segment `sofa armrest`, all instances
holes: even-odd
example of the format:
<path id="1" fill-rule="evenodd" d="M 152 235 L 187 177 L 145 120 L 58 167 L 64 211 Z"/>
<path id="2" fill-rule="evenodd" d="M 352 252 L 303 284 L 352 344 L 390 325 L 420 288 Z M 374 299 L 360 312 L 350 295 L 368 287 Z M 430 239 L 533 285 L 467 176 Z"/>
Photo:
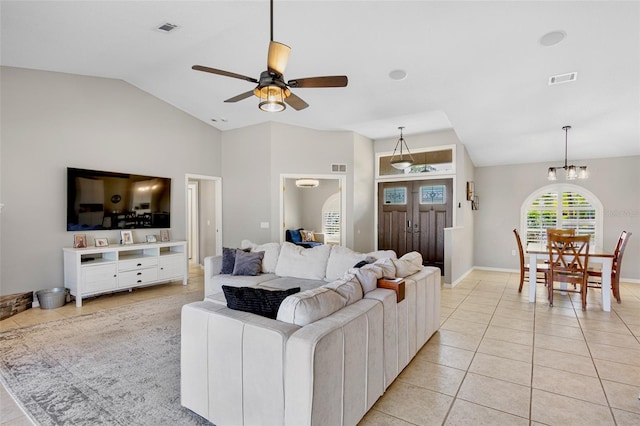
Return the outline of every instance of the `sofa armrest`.
<path id="1" fill-rule="evenodd" d="M 221 273 L 222 265 L 222 256 L 209 256 L 204 258 L 205 277 L 211 277 L 215 275 L 219 275 Z"/>
<path id="2" fill-rule="evenodd" d="M 324 233 L 320 233 L 314 232 L 314 237 L 316 242 L 324 243 L 325 241 L 325 237 Z"/>
<path id="3" fill-rule="evenodd" d="M 182 309 L 181 344 L 181 404 L 212 422 L 219 425 L 234 424 L 284 424 L 284 375 L 286 342 L 300 327 L 249 313 L 229 309 L 221 305 L 205 301 L 186 304 Z"/>

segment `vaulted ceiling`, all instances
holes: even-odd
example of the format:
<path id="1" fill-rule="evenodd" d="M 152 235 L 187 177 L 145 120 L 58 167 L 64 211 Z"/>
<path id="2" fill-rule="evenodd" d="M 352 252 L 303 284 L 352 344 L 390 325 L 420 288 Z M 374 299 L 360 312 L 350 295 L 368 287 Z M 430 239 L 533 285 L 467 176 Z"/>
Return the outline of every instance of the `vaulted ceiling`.
<path id="1" fill-rule="evenodd" d="M 350 82 L 346 88 L 314 88 L 292 89 L 311 106 L 299 112 L 290 107 L 279 113 L 259 112 L 255 96 L 233 104 L 222 101 L 254 88 L 251 82 L 191 70 L 195 63 L 257 78 L 265 70 L 269 33 L 269 1 L 1 1 L 1 65 L 121 79 L 224 131 L 270 120 L 317 129 L 351 130 L 373 139 L 398 136 L 397 126 L 404 126 L 409 146 L 411 134 L 453 128 L 477 166 L 539 162 L 561 162 L 564 157 L 564 125 L 574 126 L 569 134 L 569 160 L 640 155 L 640 2 L 588 1 L 467 1 L 274 1 L 274 39 L 293 48 L 284 79 L 326 75 L 347 74 Z M 544 46 L 540 38 L 556 30 L 567 35 L 559 44 Z M 549 86 L 549 76 L 578 72 L 575 81 Z M 406 78 L 397 81 L 389 77 L 393 70 L 405 70 Z M 156 28 L 166 22 L 179 26 L 167 34 Z"/>

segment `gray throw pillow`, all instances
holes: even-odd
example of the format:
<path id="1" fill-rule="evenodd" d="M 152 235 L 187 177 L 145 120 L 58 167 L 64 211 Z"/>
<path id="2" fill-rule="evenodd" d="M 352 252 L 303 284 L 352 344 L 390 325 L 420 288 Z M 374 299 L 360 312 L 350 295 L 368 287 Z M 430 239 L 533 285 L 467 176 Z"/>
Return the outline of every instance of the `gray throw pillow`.
<path id="1" fill-rule="evenodd" d="M 223 247 L 222 265 L 221 270 L 221 274 L 231 274 L 233 271 L 235 263 L 235 249 L 227 248 L 228 247 Z"/>
<path id="2" fill-rule="evenodd" d="M 232 275 L 241 275 L 254 276 L 259 274 L 261 270 L 262 260 L 264 256 L 264 252 L 246 252 L 240 249 L 236 249 L 235 263 Z"/>

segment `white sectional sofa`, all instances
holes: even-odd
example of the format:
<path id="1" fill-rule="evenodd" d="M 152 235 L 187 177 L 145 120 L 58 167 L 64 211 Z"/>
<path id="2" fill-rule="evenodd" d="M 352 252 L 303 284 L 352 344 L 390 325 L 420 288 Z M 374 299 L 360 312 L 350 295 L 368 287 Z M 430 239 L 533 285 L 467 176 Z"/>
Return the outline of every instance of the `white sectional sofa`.
<path id="1" fill-rule="evenodd" d="M 181 404 L 217 425 L 356 425 L 439 327 L 440 285 L 440 269 L 422 266 L 422 257 L 413 252 L 397 259 L 394 252 L 357 253 L 343 247 L 326 245 L 304 250 L 289 243 L 270 243 L 260 246 L 244 241 L 243 245 L 255 252 L 264 251 L 261 274 L 254 276 L 219 275 L 221 258 L 205 258 L 205 300 L 185 305 L 182 312 L 181 379 Z M 276 319 L 227 308 L 222 285 L 280 290 L 300 286 L 301 292 L 286 297 L 278 310 Z M 398 304 L 395 291 L 376 287 L 377 278 L 404 276 L 406 297 Z M 352 267 L 362 260 L 371 262 L 359 268 Z"/>

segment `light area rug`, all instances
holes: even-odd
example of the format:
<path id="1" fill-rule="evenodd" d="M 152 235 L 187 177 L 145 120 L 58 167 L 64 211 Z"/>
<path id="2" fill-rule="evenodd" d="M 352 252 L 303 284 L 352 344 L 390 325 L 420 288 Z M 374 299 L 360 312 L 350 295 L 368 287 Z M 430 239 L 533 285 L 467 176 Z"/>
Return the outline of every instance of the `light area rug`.
<path id="1" fill-rule="evenodd" d="M 180 405 L 180 314 L 182 305 L 202 298 L 197 291 L 132 304 L 78 317 L 60 320 L 0 333 L 0 378 L 5 386 L 35 423 L 44 425 L 205 425 L 210 423 Z"/>

